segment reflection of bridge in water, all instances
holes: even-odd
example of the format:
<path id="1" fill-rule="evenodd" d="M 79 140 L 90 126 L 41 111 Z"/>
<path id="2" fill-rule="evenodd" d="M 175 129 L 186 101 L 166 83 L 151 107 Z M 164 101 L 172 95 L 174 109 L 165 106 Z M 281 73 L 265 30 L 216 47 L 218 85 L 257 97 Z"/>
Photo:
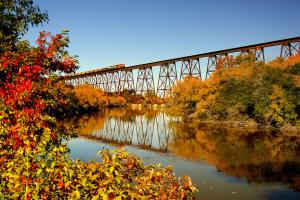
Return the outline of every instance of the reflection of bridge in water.
<path id="1" fill-rule="evenodd" d="M 265 50 L 271 47 L 280 48 L 280 53 L 278 50 L 278 55 L 284 59 L 296 54 L 299 52 L 300 44 L 300 37 L 286 39 L 234 48 L 211 52 L 182 57 L 131 66 L 126 67 L 104 68 L 97 69 L 65 76 L 65 79 L 68 84 L 77 85 L 88 83 L 107 92 L 115 93 L 119 93 L 125 90 L 131 90 L 138 94 L 142 94 L 151 91 L 162 97 L 166 96 L 176 82 L 176 81 L 181 80 L 186 76 L 192 76 L 197 77 L 200 79 L 208 79 L 214 71 L 215 71 L 219 64 L 223 64 L 225 67 L 229 65 L 230 61 L 230 56 L 243 55 L 251 54 L 255 55 L 256 61 L 265 62 Z M 159 69 L 159 73 L 153 73 L 153 67 L 157 70 Z M 158 82 L 155 86 L 154 82 L 155 78 Z"/>
<path id="2" fill-rule="evenodd" d="M 110 143 L 118 145 L 127 145 L 136 146 L 139 148 L 163 152 L 167 152 L 168 148 L 168 144 L 172 138 L 171 130 L 168 126 L 168 122 L 172 119 L 168 117 L 163 112 L 150 119 L 146 119 L 145 115 L 139 115 L 133 116 L 133 120 L 127 121 L 120 117 L 110 117 L 106 119 L 103 129 L 98 129 L 87 135 L 83 136 L 89 139 L 101 141 L 106 143 Z"/>

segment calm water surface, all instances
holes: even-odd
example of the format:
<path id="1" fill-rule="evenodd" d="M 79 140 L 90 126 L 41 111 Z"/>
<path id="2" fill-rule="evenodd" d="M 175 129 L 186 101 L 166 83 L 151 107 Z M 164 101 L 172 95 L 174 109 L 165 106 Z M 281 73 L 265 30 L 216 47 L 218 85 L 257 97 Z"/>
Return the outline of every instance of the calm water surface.
<path id="1" fill-rule="evenodd" d="M 189 175 L 200 192 L 196 194 L 197 199 L 212 200 L 221 199 L 225 200 L 234 199 L 285 199 L 300 199 L 300 142 L 292 135 L 275 137 L 273 133 L 265 134 L 249 130 L 245 131 L 215 127 L 208 127 L 195 123 L 183 123 L 178 119 L 168 116 L 164 111 L 144 108 L 139 109 L 111 109 L 104 112 L 75 119 L 69 123 L 85 125 L 80 130 L 80 137 L 70 141 L 69 146 L 71 153 L 71 157 L 86 160 L 100 160 L 96 153 L 103 148 L 115 149 L 120 146 L 124 146 L 126 150 L 140 156 L 146 164 L 160 163 L 165 166 L 172 165 L 177 176 Z"/>

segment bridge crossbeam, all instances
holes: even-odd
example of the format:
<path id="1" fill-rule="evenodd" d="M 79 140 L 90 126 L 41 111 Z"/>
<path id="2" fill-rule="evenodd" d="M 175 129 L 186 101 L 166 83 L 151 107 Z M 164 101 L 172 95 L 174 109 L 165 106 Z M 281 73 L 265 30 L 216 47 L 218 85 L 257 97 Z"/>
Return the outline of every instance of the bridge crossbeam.
<path id="1" fill-rule="evenodd" d="M 127 90 L 131 90 L 135 91 L 134 79 L 133 75 L 132 70 L 127 70 L 129 71 L 120 71 L 120 75 L 119 90 L 121 92 L 125 90 L 125 89 Z"/>
<path id="2" fill-rule="evenodd" d="M 180 78 L 181 80 L 186 76 L 191 76 L 196 77 L 201 79 L 201 71 L 200 62 L 199 58 L 196 58 L 192 59 L 186 59 L 182 60 L 181 70 L 180 74 Z"/>
<path id="3" fill-rule="evenodd" d="M 177 80 L 177 74 L 176 67 L 176 63 L 166 63 L 162 65 L 161 64 L 159 75 L 157 89 L 157 95 L 161 97 L 166 97 L 169 91 L 170 92 L 172 87 L 175 83 Z"/>
<path id="4" fill-rule="evenodd" d="M 281 46 L 280 58 L 281 57 L 283 58 L 286 59 L 291 56 L 296 55 L 298 52 L 299 54 L 300 48 L 300 42 L 297 42 L 293 43 L 286 43 Z"/>
<path id="5" fill-rule="evenodd" d="M 148 92 L 155 92 L 154 85 L 154 81 L 152 67 L 147 67 L 145 68 L 140 68 L 138 71 L 137 80 L 136 93 L 142 95 Z"/>

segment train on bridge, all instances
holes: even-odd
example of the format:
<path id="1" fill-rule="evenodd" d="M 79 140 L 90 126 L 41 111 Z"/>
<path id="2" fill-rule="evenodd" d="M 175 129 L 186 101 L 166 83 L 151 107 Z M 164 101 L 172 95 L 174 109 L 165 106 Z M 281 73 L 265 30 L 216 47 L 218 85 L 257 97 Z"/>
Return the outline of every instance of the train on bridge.
<path id="1" fill-rule="evenodd" d="M 125 64 L 118 64 L 103 68 L 68 75 L 64 77 L 67 84 L 76 85 L 87 83 L 102 89 L 106 92 L 111 93 L 120 93 L 126 89 L 135 91 L 136 94 L 142 94 L 151 91 L 162 97 L 166 97 L 169 93 L 172 87 L 178 80 L 182 80 L 186 76 L 190 76 L 208 79 L 216 69 L 220 61 L 224 62 L 228 61 L 231 55 L 242 54 L 240 55 L 254 54 L 257 61 L 260 62 L 265 62 L 265 49 L 271 47 L 279 47 L 281 51 L 277 54 L 284 59 L 296 54 L 299 53 L 300 45 L 300 37 L 286 39 L 262 43 L 228 49 L 205 53 L 182 57 L 159 61 L 126 67 Z M 157 80 L 157 84 L 154 84 L 154 78 L 153 67 L 159 67 L 159 71 Z M 206 65 L 203 66 L 203 59 L 206 59 Z M 136 70 L 135 77 L 133 71 Z"/>

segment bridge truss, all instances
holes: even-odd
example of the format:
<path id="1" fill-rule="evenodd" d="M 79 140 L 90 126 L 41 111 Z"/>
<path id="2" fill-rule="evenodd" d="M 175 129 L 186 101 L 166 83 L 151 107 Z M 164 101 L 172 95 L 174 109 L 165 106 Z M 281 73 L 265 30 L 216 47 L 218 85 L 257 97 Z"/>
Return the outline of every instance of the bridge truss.
<path id="1" fill-rule="evenodd" d="M 133 91 L 137 94 L 144 94 L 148 92 L 152 92 L 163 98 L 168 95 L 172 87 L 178 80 L 182 80 L 187 76 L 192 76 L 201 79 L 206 79 L 210 77 L 212 73 L 216 70 L 220 62 L 228 63 L 231 54 L 242 54 L 240 55 L 255 54 L 257 62 L 265 62 L 265 48 L 276 46 L 280 47 L 280 51 L 279 56 L 285 59 L 299 52 L 300 44 L 300 37 L 286 39 L 252 45 L 199 54 L 148 63 L 121 68 L 108 68 L 95 70 L 68 75 L 64 77 L 67 84 L 78 85 L 88 83 L 109 93 L 115 93 L 119 94 L 126 89 Z M 153 67 L 159 68 L 159 72 L 158 75 L 153 73 Z M 207 60 L 206 65 L 200 65 L 204 58 Z M 134 76 L 133 71 L 137 71 L 137 76 Z M 155 84 L 155 80 L 157 80 L 157 84 Z M 156 75 L 158 78 L 154 79 Z"/>

